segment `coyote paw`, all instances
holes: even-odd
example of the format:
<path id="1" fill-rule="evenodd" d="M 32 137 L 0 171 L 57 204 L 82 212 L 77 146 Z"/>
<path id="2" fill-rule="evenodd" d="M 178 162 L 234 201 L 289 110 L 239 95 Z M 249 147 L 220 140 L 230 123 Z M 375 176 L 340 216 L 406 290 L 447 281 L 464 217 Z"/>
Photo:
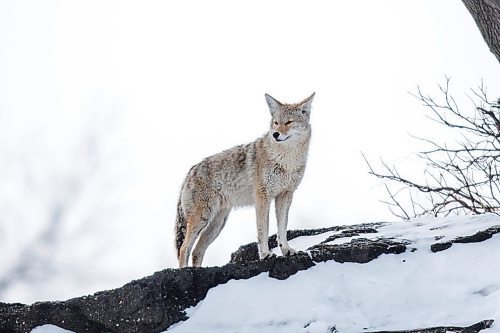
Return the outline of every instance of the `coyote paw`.
<path id="1" fill-rule="evenodd" d="M 298 251 L 292 248 L 288 247 L 282 247 L 281 249 L 283 256 L 291 256 L 297 254 Z"/>
<path id="2" fill-rule="evenodd" d="M 270 259 L 271 258 L 276 257 L 276 254 L 273 253 L 269 251 L 270 252 L 261 253 L 260 256 L 260 260 Z"/>

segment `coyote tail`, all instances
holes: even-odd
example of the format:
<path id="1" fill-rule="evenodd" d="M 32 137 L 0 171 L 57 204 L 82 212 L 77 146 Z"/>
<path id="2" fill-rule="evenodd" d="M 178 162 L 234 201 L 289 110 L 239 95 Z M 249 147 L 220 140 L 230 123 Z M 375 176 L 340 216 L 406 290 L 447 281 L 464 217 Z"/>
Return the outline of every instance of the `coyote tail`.
<path id="1" fill-rule="evenodd" d="M 177 251 L 177 257 L 179 258 L 180 253 L 180 249 L 184 241 L 186 234 L 186 229 L 187 225 L 185 216 L 183 210 L 181 206 L 181 199 L 180 197 L 177 206 L 177 211 L 175 227 L 175 243 Z"/>

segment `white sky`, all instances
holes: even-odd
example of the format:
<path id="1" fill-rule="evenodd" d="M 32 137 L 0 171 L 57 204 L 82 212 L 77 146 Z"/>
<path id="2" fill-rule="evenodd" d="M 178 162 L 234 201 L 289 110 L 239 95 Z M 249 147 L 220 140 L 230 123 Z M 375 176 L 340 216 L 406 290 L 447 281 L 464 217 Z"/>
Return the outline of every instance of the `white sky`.
<path id="1" fill-rule="evenodd" d="M 100 148 L 112 156 L 107 176 L 99 179 L 91 199 L 114 212 L 102 223 L 88 225 L 93 242 L 71 240 L 65 261 L 72 261 L 98 249 L 100 259 L 78 262 L 111 277 L 104 282 L 94 282 L 95 288 L 112 286 L 166 267 L 176 267 L 172 230 L 178 193 L 187 169 L 204 157 L 235 145 L 252 141 L 266 131 L 269 117 L 263 93 L 269 93 L 281 101 L 296 102 L 316 91 L 312 115 L 313 137 L 306 175 L 295 196 L 290 215 L 290 229 L 394 219 L 379 200 L 385 198 L 379 181 L 369 176 L 360 151 L 375 161 L 379 157 L 409 166 L 408 173 L 420 175 L 422 171 L 412 166 L 410 157 L 423 146 L 408 135 L 438 135 L 419 103 L 408 92 L 420 85 L 425 91 L 437 95 L 437 85 L 449 75 L 456 98 L 466 100 L 464 93 L 484 80 L 494 98 L 500 95 L 500 66 L 488 49 L 468 12 L 459 0 L 351 1 L 283 1 L 217 1 L 0 1 L 0 123 L 0 140 L 6 156 L 16 156 L 37 171 L 36 163 L 71 166 L 73 161 L 66 152 L 85 130 L 87 121 L 96 121 L 114 140 L 109 146 Z M 244 209 L 232 213 L 226 228 L 207 252 L 205 265 L 227 263 L 230 252 L 240 245 L 256 239 L 253 209 Z M 10 247 L 9 258 L 15 260 L 26 237 L 19 233 L 20 225 L 7 221 L 0 231 Z M 36 229 L 40 219 L 34 213 L 24 223 Z M 107 190 L 109 178 L 116 178 L 113 193 Z M 6 171 L 1 177 L 10 177 L 11 169 L 1 166 Z M 21 289 L 11 297 L 24 298 Z M 42 168 L 38 177 L 46 177 Z"/>

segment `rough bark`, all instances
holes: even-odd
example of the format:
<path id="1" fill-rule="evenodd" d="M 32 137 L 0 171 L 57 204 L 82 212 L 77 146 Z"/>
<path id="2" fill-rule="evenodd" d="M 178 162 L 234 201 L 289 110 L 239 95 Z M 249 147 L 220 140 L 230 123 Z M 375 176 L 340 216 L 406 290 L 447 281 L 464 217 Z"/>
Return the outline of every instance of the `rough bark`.
<path id="1" fill-rule="evenodd" d="M 474 19 L 482 35 L 490 50 L 495 56 L 500 63 L 500 0 L 461 0 Z"/>

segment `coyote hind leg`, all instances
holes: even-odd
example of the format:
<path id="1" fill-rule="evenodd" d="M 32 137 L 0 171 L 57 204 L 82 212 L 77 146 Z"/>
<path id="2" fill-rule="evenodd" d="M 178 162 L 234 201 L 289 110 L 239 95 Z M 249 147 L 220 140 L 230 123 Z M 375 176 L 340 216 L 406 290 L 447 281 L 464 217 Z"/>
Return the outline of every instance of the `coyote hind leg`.
<path id="1" fill-rule="evenodd" d="M 209 223 L 209 221 L 213 219 L 213 214 L 207 209 L 205 213 L 191 214 L 187 215 L 187 226 L 186 235 L 183 243 L 180 249 L 178 259 L 180 268 L 187 267 L 191 251 L 197 239 L 202 231 Z"/>
<path id="2" fill-rule="evenodd" d="M 228 217 L 230 209 L 221 209 L 217 214 L 213 220 L 209 222 L 205 229 L 201 233 L 198 241 L 193 251 L 192 256 L 192 262 L 193 266 L 197 267 L 201 266 L 203 259 L 205 253 L 208 247 L 217 237 L 220 233 L 224 227 Z"/>

